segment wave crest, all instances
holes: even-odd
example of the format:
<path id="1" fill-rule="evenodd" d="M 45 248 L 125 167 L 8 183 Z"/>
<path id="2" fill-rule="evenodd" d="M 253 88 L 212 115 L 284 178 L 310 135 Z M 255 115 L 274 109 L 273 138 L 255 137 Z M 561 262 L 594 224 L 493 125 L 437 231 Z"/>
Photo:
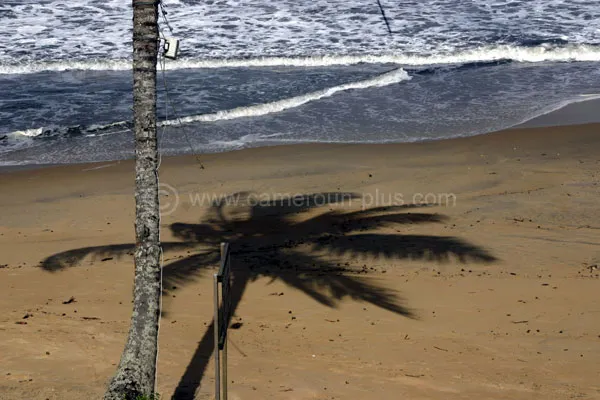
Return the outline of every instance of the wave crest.
<path id="1" fill-rule="evenodd" d="M 310 102 L 334 95 L 339 92 L 355 89 L 364 89 L 372 87 L 380 87 L 412 79 L 402 67 L 366 80 L 352 82 L 285 99 L 272 102 L 224 110 L 213 113 L 188 116 L 176 119 L 161 121 L 157 126 L 173 126 L 196 122 L 212 122 L 222 120 L 228 120 L 245 117 L 256 117 L 278 112 L 297 107 Z M 102 125 L 42 128 L 36 128 L 9 133 L 6 137 L 20 137 L 37 138 L 61 136 L 76 136 L 85 135 L 90 137 L 122 132 L 130 129 L 134 126 L 128 121 L 120 121 Z"/>
<path id="2" fill-rule="evenodd" d="M 411 79 L 407 72 L 400 68 L 363 81 L 352 82 L 328 88 L 302 95 L 272 102 L 235 108 L 230 110 L 219 111 L 215 113 L 190 116 L 175 120 L 168 120 L 161 123 L 160 126 L 177 125 L 181 123 L 204 122 L 209 122 L 221 120 L 227 120 L 245 117 L 254 117 L 279 112 L 300 106 L 309 102 L 332 96 L 336 93 L 343 91 L 354 89 L 363 89 L 371 87 L 381 87 Z"/>
<path id="3" fill-rule="evenodd" d="M 208 59 L 204 60 L 182 59 L 166 62 L 166 69 L 170 70 L 204 68 L 275 67 L 280 66 L 303 67 L 339 66 L 361 64 L 396 64 L 402 66 L 420 66 L 485 62 L 504 60 L 533 63 L 540 62 L 600 61 L 600 45 L 556 45 L 547 43 L 536 46 L 524 46 L 504 45 L 488 46 L 446 54 L 421 55 L 399 54 L 369 55 L 330 55 L 303 57 L 268 57 L 241 59 Z M 131 60 L 86 60 L 84 61 L 45 61 L 0 65 L 0 74 L 25 74 L 49 71 L 87 70 L 92 71 L 125 71 L 131 69 Z"/>

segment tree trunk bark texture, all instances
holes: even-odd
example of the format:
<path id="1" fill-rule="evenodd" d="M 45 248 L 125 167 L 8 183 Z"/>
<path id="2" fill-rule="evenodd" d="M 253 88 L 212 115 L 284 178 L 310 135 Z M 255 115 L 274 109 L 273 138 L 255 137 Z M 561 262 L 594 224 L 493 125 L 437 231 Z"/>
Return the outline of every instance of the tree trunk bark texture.
<path id="1" fill-rule="evenodd" d="M 133 310 L 128 338 L 116 374 L 112 379 L 104 396 L 104 400 L 135 400 L 140 396 L 153 396 L 155 388 L 156 366 L 158 343 L 158 328 L 160 313 L 161 279 L 160 263 L 161 253 L 159 231 L 160 225 L 158 186 L 158 156 L 156 126 L 156 70 L 158 46 L 158 3 L 150 0 L 133 0 L 133 95 L 134 107 L 133 111 L 135 142 L 135 191 L 136 211 L 135 230 L 136 234 L 134 296 Z"/>

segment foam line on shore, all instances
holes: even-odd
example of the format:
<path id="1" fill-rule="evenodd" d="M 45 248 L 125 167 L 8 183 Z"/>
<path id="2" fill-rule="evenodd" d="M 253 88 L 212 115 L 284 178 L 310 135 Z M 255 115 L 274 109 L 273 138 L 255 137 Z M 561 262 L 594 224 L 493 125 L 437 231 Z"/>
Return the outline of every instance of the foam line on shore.
<path id="1" fill-rule="evenodd" d="M 517 123 L 507 127 L 505 129 L 515 128 L 520 126 L 525 125 L 531 121 L 548 116 L 565 108 L 565 107 L 573 105 L 578 103 L 582 103 L 589 102 L 600 99 L 600 94 L 580 94 L 579 97 L 570 99 L 551 106 Z"/>
<path id="2" fill-rule="evenodd" d="M 256 117 L 278 112 L 297 107 L 310 102 L 334 95 L 336 93 L 353 89 L 364 89 L 372 87 L 380 87 L 412 79 L 407 72 L 400 68 L 366 80 L 348 83 L 324 89 L 310 93 L 285 99 L 272 102 L 249 106 L 240 107 L 229 110 L 219 111 L 215 113 L 184 117 L 180 119 L 163 121 L 160 126 L 178 125 L 182 123 L 203 122 L 208 122 L 234 119 L 244 117 Z"/>
<path id="3" fill-rule="evenodd" d="M 355 89 L 364 89 L 372 87 L 380 87 L 412 79 L 401 67 L 372 78 L 331 87 L 306 94 L 272 102 L 224 110 L 213 113 L 188 116 L 159 122 L 158 126 L 172 126 L 196 122 L 212 122 L 222 120 L 228 120 L 245 117 L 256 117 L 279 112 L 300 106 L 307 103 L 331 96 L 339 92 Z M 57 136 L 64 134 L 83 134 L 89 136 L 99 136 L 114 133 L 106 131 L 113 129 L 130 129 L 132 126 L 131 122 L 120 121 L 104 125 L 100 125 L 68 127 L 61 127 L 52 129 L 36 128 L 12 132 L 6 135 L 12 137 L 29 138 Z"/>

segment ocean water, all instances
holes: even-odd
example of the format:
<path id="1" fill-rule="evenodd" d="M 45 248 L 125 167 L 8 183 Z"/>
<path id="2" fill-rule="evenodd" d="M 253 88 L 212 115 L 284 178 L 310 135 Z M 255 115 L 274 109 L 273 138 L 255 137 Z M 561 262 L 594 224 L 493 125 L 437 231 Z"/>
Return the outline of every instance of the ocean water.
<path id="1" fill-rule="evenodd" d="M 170 27 L 161 19 L 162 33 L 181 39 L 180 59 L 161 62 L 158 81 L 159 95 L 158 107 L 160 147 L 164 154 L 215 152 L 247 147 L 302 142 L 405 142 L 480 134 L 511 127 L 572 103 L 600 98 L 600 0 L 459 0 L 381 1 L 390 29 L 389 33 L 376 0 L 283 0 L 275 3 L 262 0 L 163 0 Z M 6 0 L 0 4 L 0 126 L 0 165 L 88 162 L 129 158 L 134 153 L 131 126 L 131 2 L 120 0 Z"/>

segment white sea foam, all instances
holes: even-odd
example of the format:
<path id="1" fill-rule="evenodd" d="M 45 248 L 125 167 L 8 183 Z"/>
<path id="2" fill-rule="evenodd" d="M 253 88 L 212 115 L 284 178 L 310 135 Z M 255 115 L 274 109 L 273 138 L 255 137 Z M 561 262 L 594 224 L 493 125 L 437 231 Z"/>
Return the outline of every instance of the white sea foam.
<path id="1" fill-rule="evenodd" d="M 367 80 L 352 82 L 324 89 L 310 93 L 281 100 L 268 103 L 235 108 L 230 110 L 219 111 L 215 113 L 184 117 L 180 119 L 163 121 L 161 125 L 177 125 L 182 123 L 203 122 L 208 122 L 222 120 L 227 120 L 245 117 L 255 117 L 279 112 L 300 106 L 307 103 L 327 97 L 329 97 L 339 92 L 354 89 L 364 89 L 372 87 L 381 87 L 411 79 L 409 75 L 403 69 L 399 68 Z"/>
<path id="2" fill-rule="evenodd" d="M 206 2 L 193 0 L 163 0 L 176 37 L 181 38 L 181 58 L 166 65 L 171 70 L 210 68 L 326 67 L 359 64 L 392 64 L 398 67 L 452 65 L 508 59 L 524 63 L 600 61 L 600 0 L 439 0 L 406 2 L 381 0 L 394 34 L 388 34 L 376 1 L 350 0 L 276 1 L 255 0 Z M 10 0 L 0 4 L 0 17 L 4 28 L 0 33 L 0 80 L 12 82 L 11 74 L 27 74 L 54 71 L 131 71 L 131 2 L 120 0 Z M 129 128 L 129 123 L 121 122 L 112 125 L 88 126 L 96 120 L 80 117 L 78 113 L 88 111 L 71 105 L 80 103 L 79 98 L 57 103 L 58 114 L 51 105 L 39 112 L 40 125 L 47 123 L 55 128 L 31 129 L 7 134 L 0 142 L 0 152 L 46 143 L 35 136 L 88 135 L 90 142 Z M 201 115 L 188 116 L 183 122 L 208 121 L 265 115 L 291 109 L 345 90 L 377 86 L 377 82 L 367 80 L 366 87 L 357 82 L 274 102 Z M 556 104 L 554 96 L 570 98 L 575 93 L 597 93 L 597 75 L 591 72 L 587 88 L 588 75 L 572 75 L 568 72 L 558 79 L 559 87 L 544 86 L 547 92 L 527 89 L 528 96 L 517 99 L 510 97 L 502 102 L 512 111 L 517 103 L 537 110 L 539 102 L 532 94 L 549 94 L 554 99 L 544 103 Z M 5 114 L 14 122 L 9 130 L 30 126 L 27 118 L 36 111 L 32 105 L 26 113 Z M 51 74 L 53 79 L 65 79 L 66 84 L 81 84 L 76 74 Z M 417 96 L 410 110 L 430 107 Z M 36 79 L 47 82 L 46 75 L 26 77 L 37 91 Z M 89 125 L 80 129 L 55 126 L 67 123 Z M 243 142 L 264 140 L 259 137 L 248 136 L 238 140 Z M 508 89 L 511 94 L 524 88 L 515 84 Z M 539 87 L 538 82 L 524 81 L 528 88 Z M 189 106 L 185 113 L 199 114 L 199 110 Z M 399 69 L 390 81 L 396 82 L 402 74 Z M 127 114 L 120 111 L 114 119 L 125 119 Z M 108 121 L 112 117 L 103 115 L 96 121 Z M 88 81 L 100 81 L 96 72 Z M 225 135 L 233 140 L 241 135 L 233 134 Z M 193 101 L 197 96 L 184 97 L 185 101 Z M 555 70 L 562 70 L 563 66 L 552 65 Z M 416 110 L 412 118 L 421 118 Z M 452 109 L 451 104 L 437 104 Z M 543 65 L 536 70 L 547 71 Z M 180 121 L 166 121 L 172 125 Z"/>
<path id="3" fill-rule="evenodd" d="M 210 59 L 204 60 L 182 59 L 174 61 L 169 61 L 164 65 L 167 70 L 206 68 L 214 69 L 218 68 L 269 67 L 285 66 L 296 67 L 312 67 L 354 65 L 362 63 L 369 64 L 394 64 L 402 66 L 430 66 L 452 64 L 460 64 L 474 62 L 488 62 L 500 60 L 509 60 L 532 63 L 541 62 L 600 61 L 600 46 L 590 45 L 581 45 L 522 47 L 506 45 L 484 47 L 453 53 L 427 56 L 419 55 L 395 54 L 373 55 L 331 55 L 304 57 L 265 57 L 242 59 Z M 61 71 L 78 70 L 101 71 L 105 70 L 122 71 L 131 69 L 131 60 L 90 60 L 88 61 L 62 61 L 40 62 L 0 65 L 0 74 L 20 74 L 35 73 L 45 71 Z"/>
<path id="4" fill-rule="evenodd" d="M 31 128 L 33 129 L 28 129 L 20 131 L 13 132 L 12 134 L 18 137 L 18 136 L 33 137 L 39 136 L 43 132 L 43 128 Z"/>
<path id="5" fill-rule="evenodd" d="M 1 139 L 0 140 L 0 154 L 9 153 L 9 152 L 29 147 L 33 144 L 34 138 L 42 132 L 41 128 L 37 129 L 31 129 L 20 131 L 11 132 L 6 134 L 0 134 Z"/>
<path id="6" fill-rule="evenodd" d="M 280 134 L 249 134 L 241 136 L 239 139 L 227 140 L 213 140 L 205 146 L 208 151 L 215 150 L 213 151 L 236 149 L 243 148 L 253 143 L 269 141 L 284 142 L 286 134 L 278 133 Z"/>
<path id="7" fill-rule="evenodd" d="M 352 0 L 315 0 L 311 1 L 281 0 L 276 2 L 261 0 L 222 0 L 215 2 L 184 0 L 164 0 L 174 35 L 182 39 L 182 55 L 196 59 L 227 59 L 281 56 L 305 57 L 311 55 L 338 54 L 409 54 L 431 55 L 453 53 L 495 43 L 516 44 L 529 40 L 553 41 L 558 39 L 574 44 L 600 44 L 600 8 L 597 0 L 457 0 L 403 1 L 380 0 L 394 34 L 388 34 L 376 1 Z M 131 2 L 120 0 L 91 1 L 87 0 L 14 0 L 0 6 L 3 28 L 0 32 L 0 65 L 25 57 L 30 62 L 54 60 L 126 59 L 131 52 Z M 162 29 L 170 35 L 165 24 Z"/>
<path id="8" fill-rule="evenodd" d="M 582 103 L 595 100 L 600 99 L 600 94 L 581 94 L 577 97 L 574 97 L 551 105 L 531 115 L 512 125 L 506 128 L 509 128 L 521 125 L 546 115 L 553 113 L 573 104 Z"/>
<path id="9" fill-rule="evenodd" d="M 24 163 L 23 162 L 13 161 L 0 161 L 0 167 L 4 167 L 17 166 L 24 165 Z"/>
<path id="10" fill-rule="evenodd" d="M 355 89 L 364 89 L 372 87 L 381 87 L 411 79 L 407 72 L 400 68 L 366 80 L 352 82 L 285 99 L 272 102 L 224 110 L 214 113 L 186 116 L 181 118 L 162 121 L 158 126 L 170 126 L 198 122 L 212 122 L 222 120 L 228 120 L 245 117 L 256 117 L 278 112 L 297 107 L 310 102 L 334 95 L 339 92 Z M 120 129 L 116 132 L 123 132 L 123 128 L 127 128 L 131 124 L 126 121 L 119 121 L 104 125 L 94 125 L 81 128 L 81 133 L 88 137 L 98 137 L 115 133 L 114 129 Z M 60 135 L 62 130 L 66 131 L 66 128 L 60 128 L 50 131 L 40 128 L 12 132 L 8 134 L 11 138 L 26 137 L 32 138 L 47 132 Z"/>

